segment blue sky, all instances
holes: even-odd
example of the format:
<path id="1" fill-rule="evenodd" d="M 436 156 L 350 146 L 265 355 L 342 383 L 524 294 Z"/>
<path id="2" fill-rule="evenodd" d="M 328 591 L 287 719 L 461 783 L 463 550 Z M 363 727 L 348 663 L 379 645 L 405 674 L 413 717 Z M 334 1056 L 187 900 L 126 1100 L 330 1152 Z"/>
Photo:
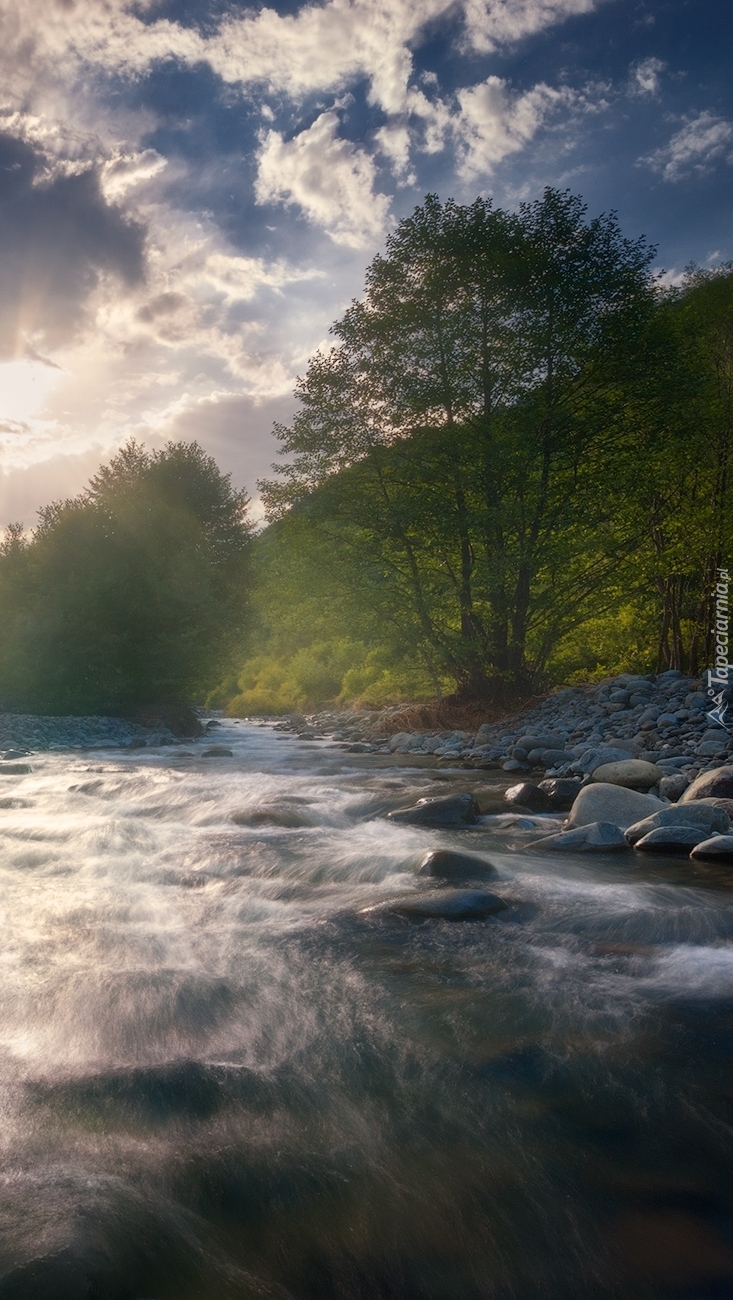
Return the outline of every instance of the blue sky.
<path id="1" fill-rule="evenodd" d="M 430 191 L 470 202 L 479 192 L 510 208 L 554 185 L 582 194 L 592 214 L 615 208 L 629 238 L 643 234 L 658 247 L 658 265 L 673 282 L 691 260 L 710 267 L 733 257 L 733 92 L 730 6 L 719 0 L 335 0 L 248 7 L 233 0 L 0 0 L 2 85 L 0 96 L 0 385 L 0 525 L 18 518 L 30 526 L 43 503 L 79 490 L 97 464 L 132 434 L 153 447 L 172 437 L 197 438 L 251 492 L 276 452 L 271 423 L 291 415 L 293 381 L 363 283 L 364 270 L 394 224 Z"/>

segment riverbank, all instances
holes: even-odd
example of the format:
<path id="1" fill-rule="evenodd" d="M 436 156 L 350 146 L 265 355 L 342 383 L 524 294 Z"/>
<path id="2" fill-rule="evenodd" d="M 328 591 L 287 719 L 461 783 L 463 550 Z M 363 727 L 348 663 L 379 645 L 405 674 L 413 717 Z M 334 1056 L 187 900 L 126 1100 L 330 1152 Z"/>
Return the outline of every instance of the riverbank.
<path id="1" fill-rule="evenodd" d="M 430 755 L 438 766 L 459 766 L 522 775 L 537 773 L 551 777 L 584 776 L 588 768 L 583 756 L 589 751 L 613 751 L 613 761 L 638 758 L 659 768 L 662 778 L 676 776 L 680 792 L 704 771 L 720 766 L 733 752 L 733 736 L 707 718 L 708 700 L 704 682 L 671 670 L 656 676 L 623 674 L 602 683 L 559 689 L 512 716 L 482 723 L 473 733 L 465 730 L 405 729 L 405 708 L 355 712 L 327 710 L 305 717 L 291 717 L 275 724 L 308 740 L 323 735 L 354 753 L 390 753 L 419 758 Z"/>

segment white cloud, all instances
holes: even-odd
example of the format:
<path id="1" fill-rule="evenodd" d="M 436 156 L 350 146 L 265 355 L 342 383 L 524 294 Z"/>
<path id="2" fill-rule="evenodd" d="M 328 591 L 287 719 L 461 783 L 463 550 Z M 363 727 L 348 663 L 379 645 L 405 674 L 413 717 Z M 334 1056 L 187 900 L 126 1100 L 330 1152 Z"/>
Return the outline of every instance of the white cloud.
<path id="1" fill-rule="evenodd" d="M 376 170 L 372 157 L 338 135 L 339 118 L 333 109 L 321 114 L 312 125 L 287 142 L 279 132 L 269 130 L 262 140 L 255 194 L 259 203 L 276 202 L 298 205 L 311 222 L 322 227 L 335 242 L 354 248 L 367 247 L 379 238 L 384 228 L 389 206 L 389 196 L 374 193 Z"/>
<path id="2" fill-rule="evenodd" d="M 131 188 L 158 175 L 167 165 L 167 160 L 153 149 L 147 149 L 142 151 L 130 153 L 117 152 L 102 165 L 100 177 L 101 188 L 108 201 L 117 201 Z"/>
<path id="3" fill-rule="evenodd" d="M 639 96 L 655 96 L 659 93 L 660 76 L 667 66 L 663 61 L 655 57 L 650 57 L 633 65 L 630 70 L 630 77 L 629 90 L 632 95 Z"/>
<path id="4" fill-rule="evenodd" d="M 468 42 L 473 49 L 484 52 L 492 52 L 503 45 L 512 44 L 519 40 L 563 21 L 569 17 L 590 12 L 597 7 L 598 0 L 464 0 L 465 21 Z"/>
<path id="5" fill-rule="evenodd" d="M 706 172 L 717 160 L 724 159 L 729 163 L 733 163 L 733 122 L 705 110 L 688 122 L 672 136 L 668 144 L 637 160 L 660 172 L 665 180 L 676 182 L 691 174 Z"/>
<path id="6" fill-rule="evenodd" d="M 558 106 L 571 104 L 575 98 L 574 93 L 564 88 L 558 91 L 541 82 L 523 95 L 512 95 L 505 80 L 492 75 L 484 82 L 458 92 L 461 112 L 454 125 L 459 142 L 460 172 L 465 179 L 488 173 L 507 156 L 522 149 L 533 137 L 549 113 Z"/>

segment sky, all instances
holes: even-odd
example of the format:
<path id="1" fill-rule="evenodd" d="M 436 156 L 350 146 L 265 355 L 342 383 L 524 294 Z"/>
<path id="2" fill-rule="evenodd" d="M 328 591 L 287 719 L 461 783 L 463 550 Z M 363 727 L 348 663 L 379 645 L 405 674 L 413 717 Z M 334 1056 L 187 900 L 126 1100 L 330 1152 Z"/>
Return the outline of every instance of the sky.
<path id="1" fill-rule="evenodd" d="M 16 520 L 31 528 L 41 505 L 79 492 L 96 467 L 132 436 L 154 449 L 171 439 L 196 439 L 258 504 L 256 483 L 277 456 L 272 423 L 291 419 L 294 381 L 364 283 L 364 272 L 390 232 L 430 192 L 468 203 L 480 194 L 509 209 L 555 185 L 582 195 L 591 215 L 615 209 L 627 237 L 643 235 L 657 247 L 656 266 L 674 283 L 690 262 L 709 268 L 733 258 L 733 88 L 729 0 L 328 0 L 307 5 L 288 0 L 265 7 L 221 0 L 0 0 L 0 526 Z"/>

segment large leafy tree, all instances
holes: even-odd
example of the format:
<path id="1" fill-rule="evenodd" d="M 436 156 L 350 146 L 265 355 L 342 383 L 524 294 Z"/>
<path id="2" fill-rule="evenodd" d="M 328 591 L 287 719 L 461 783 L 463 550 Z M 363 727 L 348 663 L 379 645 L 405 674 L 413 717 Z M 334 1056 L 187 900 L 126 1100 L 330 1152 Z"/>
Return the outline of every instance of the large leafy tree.
<path id="1" fill-rule="evenodd" d="M 246 494 L 232 490 L 230 481 L 197 444 L 171 444 L 152 455 L 132 441 L 93 478 L 87 490 L 76 499 L 55 503 L 41 512 L 39 527 L 28 541 L 17 528 L 9 530 L 0 559 L 0 599 L 4 614 L 0 636 L 0 690 L 7 705 L 61 713 L 128 711 L 144 705 L 185 702 L 213 686 L 237 656 L 245 630 L 249 530 Z"/>
<path id="2" fill-rule="evenodd" d="M 481 199 L 466 207 L 432 197 L 396 230 L 367 272 L 365 294 L 332 329 L 337 343 L 329 353 L 316 355 L 298 386 L 301 407 L 291 426 L 277 430 L 287 461 L 262 491 L 273 519 L 295 508 L 379 567 L 426 657 L 449 670 L 461 686 L 480 691 L 489 673 L 510 671 L 517 680 L 541 669 L 557 639 L 587 613 L 608 575 L 635 544 L 610 507 L 610 468 L 600 489 L 597 472 L 621 357 L 629 352 L 654 305 L 649 246 L 623 238 L 614 215 L 589 220 L 581 199 L 548 188 L 542 199 L 507 214 Z M 605 536 L 603 550 L 593 543 L 594 531 Z"/>

